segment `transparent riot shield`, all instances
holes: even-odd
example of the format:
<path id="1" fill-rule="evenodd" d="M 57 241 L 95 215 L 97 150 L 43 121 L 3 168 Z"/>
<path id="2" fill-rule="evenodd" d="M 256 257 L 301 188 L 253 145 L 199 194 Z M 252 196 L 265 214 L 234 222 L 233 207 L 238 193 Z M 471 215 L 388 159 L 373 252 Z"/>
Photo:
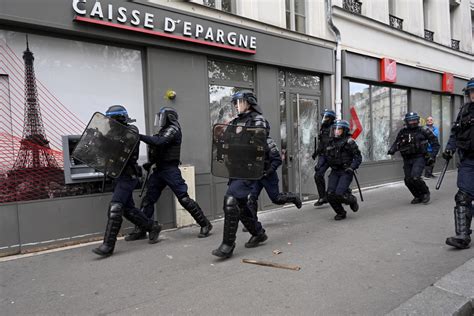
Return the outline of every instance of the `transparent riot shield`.
<path id="1" fill-rule="evenodd" d="M 115 178 L 119 176 L 124 168 L 135 147 L 139 144 L 139 135 L 128 127 L 121 124 L 114 120 L 107 117 L 101 113 L 95 112 L 71 155 L 72 157 L 97 170 L 100 171 L 110 177 Z"/>
<path id="2" fill-rule="evenodd" d="M 215 176 L 234 179 L 241 179 L 254 180 L 259 179 L 263 176 L 264 170 L 265 152 L 267 144 L 266 141 L 266 130 L 263 128 L 250 127 L 221 124 L 215 124 L 213 128 L 212 138 L 213 142 L 212 151 L 212 174 Z"/>

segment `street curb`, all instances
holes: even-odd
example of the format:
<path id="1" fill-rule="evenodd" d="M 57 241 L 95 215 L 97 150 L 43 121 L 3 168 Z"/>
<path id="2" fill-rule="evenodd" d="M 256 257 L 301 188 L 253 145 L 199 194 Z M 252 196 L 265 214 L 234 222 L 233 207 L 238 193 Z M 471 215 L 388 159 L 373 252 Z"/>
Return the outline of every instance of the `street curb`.
<path id="1" fill-rule="evenodd" d="M 468 316 L 474 315 L 474 288 L 473 284 L 474 276 L 474 259 L 471 259 L 458 268 L 449 273 L 433 284 L 411 298 L 387 314 L 390 316 L 413 315 L 445 315 Z"/>

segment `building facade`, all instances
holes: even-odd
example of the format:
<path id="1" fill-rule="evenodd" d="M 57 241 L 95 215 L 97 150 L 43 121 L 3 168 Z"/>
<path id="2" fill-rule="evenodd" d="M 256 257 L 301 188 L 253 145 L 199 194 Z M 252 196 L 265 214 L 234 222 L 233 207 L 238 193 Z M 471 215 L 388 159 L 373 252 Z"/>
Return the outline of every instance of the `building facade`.
<path id="1" fill-rule="evenodd" d="M 178 110 L 183 131 L 181 162 L 194 166 L 196 199 L 210 219 L 222 216 L 222 200 L 226 187 L 226 179 L 211 175 L 211 137 L 213 124 L 226 122 L 233 114 L 229 96 L 241 88 L 254 90 L 271 126 L 271 136 L 279 143 L 284 162 L 280 171 L 281 189 L 300 192 L 304 200 L 316 199 L 311 156 L 322 110 L 341 104 L 341 117 L 351 120 L 365 158 L 360 177 L 364 186 L 402 178 L 400 158 L 386 157 L 387 146 L 401 123 L 401 116 L 408 110 L 416 110 L 423 116 L 432 115 L 442 128 L 441 142 L 445 143 L 454 111 L 462 102 L 462 88 L 474 72 L 472 48 L 472 8 L 467 1 L 397 1 L 397 6 L 391 1 L 229 0 L 162 1 L 158 0 L 68 0 L 30 1 L 0 0 L 0 99 L 2 103 L 0 177 L 0 253 L 12 253 L 100 236 L 104 226 L 110 193 L 100 193 L 101 179 L 87 179 L 73 184 L 57 181 L 43 184 L 13 177 L 12 171 L 26 137 L 23 131 L 26 124 L 29 86 L 22 57 L 28 46 L 34 57 L 37 117 L 41 117 L 49 152 L 70 175 L 76 161 L 63 161 L 65 145 L 63 136 L 81 134 L 91 115 L 96 111 L 103 112 L 112 104 L 124 104 L 141 131 L 150 134 L 156 132 L 153 125 L 154 114 L 163 106 L 172 106 Z M 174 200 L 170 191 L 165 191 L 156 207 L 156 217 L 168 227 L 175 227 L 177 222 Z M 266 196 L 261 198 L 261 209 L 273 207 Z M 175 100 L 163 98 L 170 89 L 176 92 Z M 329 17 L 340 33 L 340 41 L 335 36 Z M 146 161 L 146 150 L 142 144 L 141 161 Z"/>

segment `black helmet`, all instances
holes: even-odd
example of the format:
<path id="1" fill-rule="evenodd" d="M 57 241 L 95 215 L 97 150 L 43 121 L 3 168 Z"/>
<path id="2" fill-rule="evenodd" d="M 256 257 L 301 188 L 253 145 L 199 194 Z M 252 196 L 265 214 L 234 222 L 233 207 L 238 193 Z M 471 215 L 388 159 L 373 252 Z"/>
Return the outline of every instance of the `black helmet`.
<path id="1" fill-rule="evenodd" d="M 407 113 L 406 114 L 404 120 L 406 124 L 407 127 L 411 128 L 415 128 L 419 126 L 420 120 L 420 116 L 415 112 L 409 112 Z"/>
<path id="2" fill-rule="evenodd" d="M 350 125 L 348 121 L 344 120 L 336 120 L 331 129 L 332 137 L 339 138 L 343 138 L 350 135 L 349 133 L 350 131 Z M 341 132 L 338 131 L 343 131 Z"/>
<path id="3" fill-rule="evenodd" d="M 463 90 L 464 90 L 464 92 L 466 99 L 465 101 L 469 103 L 469 102 L 473 102 L 470 97 L 470 94 L 474 92 L 474 77 L 473 76 L 468 82 L 466 86 Z"/>
<path id="4" fill-rule="evenodd" d="M 260 114 L 262 114 L 262 110 L 261 109 L 258 105 L 257 103 L 257 99 L 253 91 L 249 90 L 242 90 L 233 94 L 232 97 L 231 102 L 234 106 L 237 102 L 237 100 L 242 99 L 246 101 L 254 110 Z"/>
<path id="5" fill-rule="evenodd" d="M 162 107 L 158 113 L 157 114 L 156 112 L 154 125 L 157 127 L 162 128 L 168 125 L 173 124 L 175 125 L 178 124 L 178 115 L 177 111 L 173 108 L 169 107 Z"/>
<path id="6" fill-rule="evenodd" d="M 336 114 L 333 110 L 327 109 L 325 109 L 322 115 L 321 114 L 322 118 L 321 124 L 331 124 L 336 118 Z"/>
<path id="7" fill-rule="evenodd" d="M 114 105 L 110 107 L 109 107 L 106 112 L 105 114 L 106 116 L 115 120 L 123 124 L 134 122 L 136 120 L 130 119 L 130 118 L 127 111 L 124 106 L 120 105 Z"/>

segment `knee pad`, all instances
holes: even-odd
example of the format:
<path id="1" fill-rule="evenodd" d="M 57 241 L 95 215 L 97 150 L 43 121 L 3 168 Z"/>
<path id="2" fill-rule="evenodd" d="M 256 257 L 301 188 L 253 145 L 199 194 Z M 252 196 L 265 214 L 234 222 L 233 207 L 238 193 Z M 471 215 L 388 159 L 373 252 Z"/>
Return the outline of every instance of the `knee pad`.
<path id="1" fill-rule="evenodd" d="M 468 193 L 464 192 L 465 191 L 458 190 L 458 191 L 455 196 L 455 201 L 457 206 L 463 206 L 469 208 L 471 208 L 472 200 Z"/>
<path id="2" fill-rule="evenodd" d="M 248 197 L 248 201 L 247 204 L 251 209 L 253 208 L 257 209 L 258 205 L 258 201 L 257 197 L 254 196 L 250 194 Z"/>
<path id="3" fill-rule="evenodd" d="M 121 218 L 123 213 L 123 206 L 121 203 L 111 202 L 109 208 L 109 218 Z"/>
<path id="4" fill-rule="evenodd" d="M 224 198 L 224 213 L 227 214 L 238 214 L 238 203 L 237 199 L 233 196 L 230 195 L 226 195 Z"/>

